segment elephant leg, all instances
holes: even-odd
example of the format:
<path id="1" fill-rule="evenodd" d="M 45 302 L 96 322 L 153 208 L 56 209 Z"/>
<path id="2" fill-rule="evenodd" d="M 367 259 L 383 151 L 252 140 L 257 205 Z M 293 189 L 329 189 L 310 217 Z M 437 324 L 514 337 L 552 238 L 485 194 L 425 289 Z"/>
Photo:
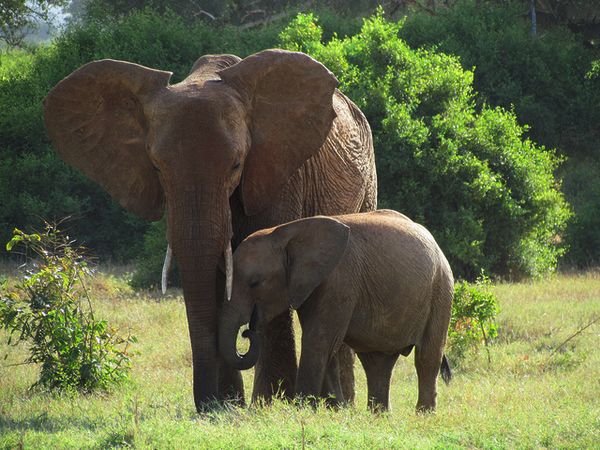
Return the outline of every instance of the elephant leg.
<path id="1" fill-rule="evenodd" d="M 355 387 L 354 366 L 355 356 L 353 350 L 347 345 L 344 342 L 340 347 L 337 354 L 338 363 L 339 367 L 341 388 L 345 402 L 352 406 L 355 396 Z"/>
<path id="2" fill-rule="evenodd" d="M 308 400 L 313 406 L 317 405 L 326 384 L 326 374 L 328 367 L 328 361 L 330 356 L 320 348 L 313 346 L 306 346 L 303 340 L 303 348 L 299 366 L 296 384 L 296 394 L 299 398 Z"/>
<path id="3" fill-rule="evenodd" d="M 378 352 L 362 352 L 357 354 L 364 368 L 366 374 L 368 387 L 368 406 L 374 412 L 379 412 L 389 410 L 389 392 L 392 373 L 395 364 L 399 356 L 399 353 L 393 354 L 386 354 Z"/>
<path id="4" fill-rule="evenodd" d="M 314 405 L 317 398 L 333 393 L 333 397 L 328 397 L 327 405 L 336 406 L 345 401 L 340 380 L 339 354 L 352 312 L 352 308 L 341 309 L 324 307 L 317 309 L 306 308 L 299 310 L 299 318 L 302 325 L 302 348 L 296 383 L 296 395 L 300 397 L 309 397 Z"/>
<path id="5" fill-rule="evenodd" d="M 336 407 L 345 403 L 342 391 L 340 380 L 339 361 L 336 353 L 334 354 L 329 363 L 326 372 L 321 395 L 326 401 L 328 406 Z"/>
<path id="6" fill-rule="evenodd" d="M 289 399 L 293 398 L 295 391 L 297 364 L 292 318 L 292 312 L 288 311 L 277 317 L 264 327 L 262 331 L 262 338 L 260 355 L 255 369 L 255 373 L 252 399 L 253 403 L 260 399 L 270 402 L 275 394 Z"/>
<path id="7" fill-rule="evenodd" d="M 240 371 L 234 369 L 229 366 L 219 357 L 219 400 L 233 403 L 239 406 L 245 406 L 245 402 L 243 380 Z"/>
<path id="8" fill-rule="evenodd" d="M 436 308 L 428 323 L 421 339 L 421 344 L 415 347 L 415 366 L 417 371 L 419 392 L 416 408 L 417 412 L 434 412 L 436 408 L 437 386 L 437 380 L 441 365 L 443 356 L 443 351 L 446 341 L 447 332 L 451 311 L 451 301 L 453 293 L 453 287 L 452 278 L 446 280 L 438 289 L 437 300 L 435 296 L 433 301 L 447 306 L 444 308 Z"/>
<path id="9" fill-rule="evenodd" d="M 437 379 L 440 369 L 443 353 L 443 345 L 431 340 L 423 339 L 424 343 L 420 346 L 416 346 L 415 351 L 415 365 L 417 372 L 419 393 L 416 408 L 417 412 L 434 412 L 436 407 L 437 387 Z"/>

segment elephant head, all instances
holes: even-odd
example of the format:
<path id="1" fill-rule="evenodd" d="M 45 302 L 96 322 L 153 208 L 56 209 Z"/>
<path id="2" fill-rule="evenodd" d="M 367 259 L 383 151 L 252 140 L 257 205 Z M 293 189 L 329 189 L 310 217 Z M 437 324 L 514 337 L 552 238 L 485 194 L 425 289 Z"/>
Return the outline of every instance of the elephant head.
<path id="1" fill-rule="evenodd" d="M 233 294 L 231 300 L 224 305 L 219 324 L 219 351 L 228 364 L 241 370 L 252 367 L 256 362 L 259 351 L 255 330 L 258 316 L 259 326 L 263 326 L 290 307 L 298 310 L 311 294 L 332 272 L 346 252 L 350 231 L 349 227 L 333 218 L 318 216 L 288 223 L 272 229 L 256 232 L 239 245 L 233 257 L 234 265 Z M 250 329 L 244 332 L 251 342 L 249 351 L 244 355 L 239 355 L 236 348 L 236 340 L 240 326 L 250 321 Z"/>
<path id="2" fill-rule="evenodd" d="M 45 119 L 48 132 L 60 157 L 99 184 L 125 208 L 148 220 L 157 220 L 167 214 L 167 238 L 180 269 L 192 349 L 194 372 L 194 397 L 197 408 L 218 397 L 217 336 L 217 289 L 218 264 L 232 237 L 232 216 L 229 199 L 237 188 L 246 216 L 262 213 L 304 162 L 319 151 L 331 128 L 335 115 L 332 98 L 338 81 L 325 67 L 305 54 L 280 50 L 266 50 L 243 59 L 230 55 L 203 56 L 194 65 L 188 77 L 178 84 L 169 85 L 170 73 L 122 61 L 104 60 L 89 63 L 62 80 L 45 99 Z"/>

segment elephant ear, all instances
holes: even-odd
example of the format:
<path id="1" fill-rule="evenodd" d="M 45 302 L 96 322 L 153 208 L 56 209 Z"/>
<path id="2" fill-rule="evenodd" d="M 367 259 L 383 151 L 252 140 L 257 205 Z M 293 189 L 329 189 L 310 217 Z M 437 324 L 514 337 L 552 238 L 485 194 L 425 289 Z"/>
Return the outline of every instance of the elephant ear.
<path id="1" fill-rule="evenodd" d="M 292 175 L 311 157 L 316 154 L 324 143 L 336 116 L 333 106 L 333 95 L 338 82 L 334 75 L 323 65 L 305 54 L 274 49 L 257 53 L 226 69 L 219 72 L 221 79 L 234 87 L 249 104 L 252 139 L 252 145 L 245 161 L 241 189 L 245 212 L 251 216 L 268 207 L 270 201 L 277 198 L 279 192 Z"/>
<path id="2" fill-rule="evenodd" d="M 327 278 L 340 261 L 345 252 L 348 243 L 350 231 L 349 227 L 339 221 L 332 218 L 320 216 L 303 219 L 278 227 L 276 232 L 286 253 L 286 268 L 289 300 L 292 307 L 297 310 L 314 290 L 320 284 Z"/>
<path id="3" fill-rule="evenodd" d="M 190 71 L 189 77 L 205 79 L 217 80 L 220 78 L 218 72 L 240 62 L 242 60 L 238 56 L 227 54 L 221 54 L 219 55 L 204 55 L 197 59 Z"/>
<path id="4" fill-rule="evenodd" d="M 155 70 L 131 63 L 112 60 L 100 60 L 83 66 L 57 84 L 47 96 L 44 102 L 45 123 L 50 137 L 57 151 L 63 160 L 81 171 L 99 184 L 125 208 L 149 220 L 157 220 L 162 216 L 164 207 L 164 196 L 158 175 L 146 151 L 146 136 L 147 126 L 143 105 L 160 90 L 168 85 L 171 73 Z"/>

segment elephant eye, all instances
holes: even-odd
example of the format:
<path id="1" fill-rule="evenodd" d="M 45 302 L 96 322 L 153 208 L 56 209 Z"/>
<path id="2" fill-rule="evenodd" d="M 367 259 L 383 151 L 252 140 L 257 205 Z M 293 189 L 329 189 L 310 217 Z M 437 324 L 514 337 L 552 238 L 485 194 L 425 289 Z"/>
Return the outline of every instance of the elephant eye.
<path id="1" fill-rule="evenodd" d="M 233 169 L 234 171 L 239 169 L 241 165 L 241 164 L 239 161 L 235 163 L 233 167 Z"/>
<path id="2" fill-rule="evenodd" d="M 250 288 L 254 288 L 258 286 L 260 283 L 260 281 L 258 280 L 253 280 L 249 282 L 249 286 Z"/>

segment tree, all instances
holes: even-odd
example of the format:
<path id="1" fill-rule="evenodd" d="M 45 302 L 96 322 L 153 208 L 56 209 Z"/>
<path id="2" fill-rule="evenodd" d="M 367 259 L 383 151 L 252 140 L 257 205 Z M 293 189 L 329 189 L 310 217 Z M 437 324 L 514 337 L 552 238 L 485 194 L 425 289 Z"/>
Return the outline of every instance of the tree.
<path id="1" fill-rule="evenodd" d="M 594 61 L 598 59 L 598 49 L 580 34 L 572 32 L 572 26 L 553 26 L 546 15 L 548 0 L 536 0 L 536 7 L 538 39 L 530 39 L 529 0 L 504 4 L 499 0 L 486 0 L 485 7 L 478 8 L 472 0 L 465 0 L 433 17 L 426 14 L 416 14 L 407 18 L 399 34 L 412 47 L 433 48 L 459 57 L 463 68 L 468 69 L 474 68 L 474 87 L 477 94 L 477 104 L 488 104 L 514 110 L 520 124 L 528 124 L 529 128 L 525 135 L 532 140 L 549 148 L 555 148 L 559 154 L 567 157 L 567 161 L 561 166 L 558 174 L 565 179 L 561 189 L 572 206 L 575 214 L 562 238 L 568 250 L 562 263 L 586 268 L 600 263 L 600 218 L 599 212 L 600 166 L 600 107 L 600 77 L 596 78 L 600 69 L 594 69 Z"/>
<path id="2" fill-rule="evenodd" d="M 18 47 L 22 46 L 24 40 L 27 35 L 37 28 L 40 22 L 49 22 L 52 18 L 52 8 L 65 6 L 68 0 L 0 0 L 0 39 L 4 41 L 10 47 Z"/>

